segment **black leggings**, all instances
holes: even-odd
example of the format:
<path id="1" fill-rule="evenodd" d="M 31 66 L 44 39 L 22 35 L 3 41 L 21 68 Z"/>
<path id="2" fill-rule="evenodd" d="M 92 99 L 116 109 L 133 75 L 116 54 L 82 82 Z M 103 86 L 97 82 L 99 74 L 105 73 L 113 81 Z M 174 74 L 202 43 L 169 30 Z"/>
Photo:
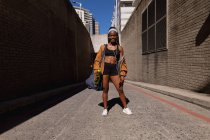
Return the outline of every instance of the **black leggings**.
<path id="1" fill-rule="evenodd" d="M 104 66 L 104 68 L 103 75 L 107 75 L 112 76 L 118 75 L 117 64 L 106 63 L 105 61 Z"/>

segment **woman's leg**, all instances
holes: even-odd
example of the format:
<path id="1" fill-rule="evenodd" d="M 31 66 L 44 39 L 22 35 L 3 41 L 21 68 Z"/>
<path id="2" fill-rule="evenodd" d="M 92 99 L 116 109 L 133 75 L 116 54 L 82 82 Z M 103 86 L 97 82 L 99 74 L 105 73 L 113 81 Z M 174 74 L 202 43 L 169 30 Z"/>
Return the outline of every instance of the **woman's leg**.
<path id="1" fill-rule="evenodd" d="M 115 86 L 118 92 L 122 103 L 124 108 L 127 108 L 126 100 L 125 95 L 123 89 L 120 89 L 119 83 L 120 85 L 120 79 L 118 75 L 115 76 L 110 76 L 110 78 Z"/>
<path id="2" fill-rule="evenodd" d="M 104 106 L 104 109 L 107 109 L 107 103 L 108 97 L 109 83 L 109 75 L 103 75 L 103 89 L 102 98 Z"/>

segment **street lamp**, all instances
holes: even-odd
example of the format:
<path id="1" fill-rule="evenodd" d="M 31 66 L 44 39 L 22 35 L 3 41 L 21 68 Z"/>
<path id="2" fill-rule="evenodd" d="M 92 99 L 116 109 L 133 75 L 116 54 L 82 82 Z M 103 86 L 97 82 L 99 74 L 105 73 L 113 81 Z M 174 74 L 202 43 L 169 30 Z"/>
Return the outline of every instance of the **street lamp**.
<path id="1" fill-rule="evenodd" d="M 75 1 L 71 1 L 74 3 L 79 4 L 80 8 L 80 13 L 81 11 L 82 3 L 77 2 Z"/>

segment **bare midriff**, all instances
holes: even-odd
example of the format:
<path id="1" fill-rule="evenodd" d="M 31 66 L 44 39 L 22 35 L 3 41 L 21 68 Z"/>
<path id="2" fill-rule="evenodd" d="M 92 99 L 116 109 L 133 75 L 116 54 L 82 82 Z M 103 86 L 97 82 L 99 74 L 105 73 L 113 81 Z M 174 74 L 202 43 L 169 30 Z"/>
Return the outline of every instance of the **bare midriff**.
<path id="1" fill-rule="evenodd" d="M 105 56 L 105 61 L 104 62 L 112 64 L 116 64 L 117 62 L 116 57 L 112 56 Z"/>

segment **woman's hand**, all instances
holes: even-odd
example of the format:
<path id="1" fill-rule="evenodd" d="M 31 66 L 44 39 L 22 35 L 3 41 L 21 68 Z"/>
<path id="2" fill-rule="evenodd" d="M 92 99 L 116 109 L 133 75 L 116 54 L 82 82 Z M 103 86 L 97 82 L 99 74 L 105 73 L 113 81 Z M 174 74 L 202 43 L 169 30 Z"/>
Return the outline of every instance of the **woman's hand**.
<path id="1" fill-rule="evenodd" d="M 124 76 L 120 76 L 120 79 L 119 88 L 122 90 L 124 82 Z"/>
<path id="2" fill-rule="evenodd" d="M 122 82 L 123 83 L 125 79 L 124 76 L 120 76 L 120 82 Z"/>

